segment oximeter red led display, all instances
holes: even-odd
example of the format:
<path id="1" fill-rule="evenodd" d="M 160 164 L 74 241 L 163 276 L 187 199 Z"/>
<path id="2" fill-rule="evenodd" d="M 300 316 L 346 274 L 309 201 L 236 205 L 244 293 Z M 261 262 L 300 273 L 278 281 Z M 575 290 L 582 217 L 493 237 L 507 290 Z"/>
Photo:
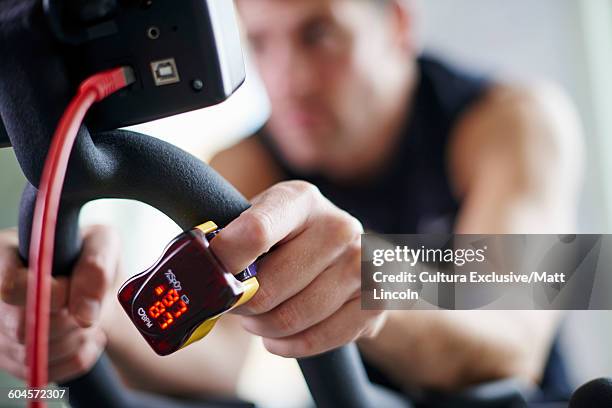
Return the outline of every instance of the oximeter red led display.
<path id="1" fill-rule="evenodd" d="M 240 301 L 243 295 L 252 296 L 252 283 L 255 282 L 255 264 L 236 276 L 226 271 L 209 248 L 209 242 L 217 232 L 215 224 L 209 223 L 204 228 L 191 230 L 178 236 L 166 249 L 162 257 L 148 270 L 132 278 L 120 289 L 118 297 L 121 304 L 128 315 L 150 346 L 160 355 L 168 355 L 188 344 L 196 331 L 206 322 L 228 311 Z"/>

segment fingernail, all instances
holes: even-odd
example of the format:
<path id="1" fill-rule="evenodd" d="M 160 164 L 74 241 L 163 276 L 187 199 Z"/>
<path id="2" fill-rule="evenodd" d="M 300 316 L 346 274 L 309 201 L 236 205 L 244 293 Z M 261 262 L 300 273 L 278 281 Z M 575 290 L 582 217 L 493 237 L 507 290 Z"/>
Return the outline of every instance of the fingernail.
<path id="1" fill-rule="evenodd" d="M 92 325 L 98 318 L 100 310 L 100 302 L 92 299 L 82 299 L 78 304 L 75 317 L 83 324 L 88 325 Z"/>

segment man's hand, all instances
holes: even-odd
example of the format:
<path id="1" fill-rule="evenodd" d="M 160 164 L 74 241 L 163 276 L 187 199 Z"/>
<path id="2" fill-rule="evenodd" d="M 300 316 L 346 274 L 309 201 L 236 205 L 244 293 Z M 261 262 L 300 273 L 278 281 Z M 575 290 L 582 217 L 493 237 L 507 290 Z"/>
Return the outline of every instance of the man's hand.
<path id="1" fill-rule="evenodd" d="M 301 357 L 319 354 L 363 337 L 373 336 L 381 325 L 384 316 L 378 311 L 362 311 L 360 294 L 360 238 L 363 228 L 357 220 L 331 203 L 313 186 L 304 182 L 293 181 L 277 184 L 254 199 L 253 206 L 221 232 L 211 243 L 212 250 L 230 272 L 238 273 L 260 256 L 275 248 L 258 263 L 258 278 L 261 288 L 250 302 L 238 309 L 237 313 L 244 315 L 243 325 L 249 332 L 263 337 L 265 347 L 272 353 L 287 357 Z"/>
<path id="2" fill-rule="evenodd" d="M 112 285 L 117 269 L 119 254 L 119 241 L 117 235 L 109 228 L 98 226 L 84 229 L 83 252 L 75 267 L 71 277 L 57 277 L 52 279 L 52 285 L 49 348 L 49 380 L 55 382 L 62 382 L 86 373 L 97 360 L 106 343 L 106 337 L 98 324 L 102 302 L 107 291 Z M 17 234 L 15 230 L 0 231 L 0 368 L 21 379 L 26 378 L 25 341 L 25 310 L 28 272 L 19 259 L 17 249 Z"/>

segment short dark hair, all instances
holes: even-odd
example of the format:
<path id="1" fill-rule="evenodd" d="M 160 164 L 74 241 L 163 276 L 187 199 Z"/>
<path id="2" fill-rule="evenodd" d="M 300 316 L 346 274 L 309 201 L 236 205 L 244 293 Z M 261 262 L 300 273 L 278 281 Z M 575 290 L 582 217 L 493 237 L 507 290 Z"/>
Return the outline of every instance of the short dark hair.
<path id="1" fill-rule="evenodd" d="M 383 9 L 391 5 L 391 3 L 395 0 L 368 0 L 371 4 L 382 9 Z"/>

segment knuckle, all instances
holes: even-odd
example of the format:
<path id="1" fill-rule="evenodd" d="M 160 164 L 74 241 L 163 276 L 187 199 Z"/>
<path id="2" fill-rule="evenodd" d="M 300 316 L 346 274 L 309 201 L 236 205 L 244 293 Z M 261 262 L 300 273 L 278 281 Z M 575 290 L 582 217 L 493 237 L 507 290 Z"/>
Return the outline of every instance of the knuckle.
<path id="1" fill-rule="evenodd" d="M 108 266 L 103 255 L 89 255 L 83 260 L 86 270 L 87 268 L 87 276 L 86 274 L 87 283 L 86 287 L 90 289 L 91 292 L 96 293 L 104 293 L 109 286 L 107 270 Z"/>
<path id="2" fill-rule="evenodd" d="M 87 357 L 86 353 L 80 351 L 76 353 L 72 359 L 72 365 L 73 369 L 79 373 L 81 373 L 87 370 Z"/>
<path id="3" fill-rule="evenodd" d="M 286 303 L 280 306 L 274 314 L 274 323 L 277 329 L 282 335 L 286 335 L 292 333 L 297 329 L 300 319 L 299 314 L 297 310 L 290 302 L 286 302 Z"/>
<path id="4" fill-rule="evenodd" d="M 301 195 L 314 196 L 320 194 L 320 190 L 313 184 L 305 181 L 299 180 L 288 181 L 287 184 L 292 190 Z"/>
<path id="5" fill-rule="evenodd" d="M 74 370 L 80 372 L 84 372 L 89 369 L 93 362 L 93 355 L 87 347 L 81 347 L 74 355 L 71 362 Z"/>
<path id="6" fill-rule="evenodd" d="M 327 227 L 329 231 L 333 233 L 336 241 L 342 244 L 350 244 L 356 241 L 358 237 L 362 234 L 363 228 L 360 222 L 355 218 L 343 211 L 339 213 L 335 214 L 327 220 Z"/>
<path id="7" fill-rule="evenodd" d="M 272 238 L 272 226 L 273 224 L 270 215 L 264 211 L 258 210 L 252 210 L 245 215 L 246 219 L 247 230 L 246 233 L 250 241 L 256 246 L 264 251 L 268 249 L 272 246 L 271 240 Z"/>
<path id="8" fill-rule="evenodd" d="M 311 183 L 305 181 L 299 180 L 293 180 L 285 182 L 279 184 L 278 187 L 281 191 L 285 190 L 286 201 L 291 203 L 291 199 L 304 200 L 308 202 L 314 203 L 319 199 L 323 197 L 318 187 Z"/>
<path id="9" fill-rule="evenodd" d="M 356 218 L 345 212 L 343 217 L 344 219 L 344 233 L 350 238 L 354 240 L 362 234 L 364 230 L 362 224 Z"/>
<path id="10" fill-rule="evenodd" d="M 317 336 L 311 331 L 306 331 L 299 335 L 297 339 L 294 354 L 298 356 L 310 356 L 316 354 Z"/>
<path id="11" fill-rule="evenodd" d="M 261 285 L 256 294 L 245 306 L 247 310 L 255 314 L 261 314 L 270 311 L 273 307 L 274 299 L 267 291 L 263 285 Z"/>
<path id="12" fill-rule="evenodd" d="M 91 273 L 95 276 L 98 280 L 102 274 L 103 276 L 106 269 L 106 263 L 104 257 L 100 254 L 90 254 L 92 255 L 87 255 L 83 261 L 86 266 Z"/>

